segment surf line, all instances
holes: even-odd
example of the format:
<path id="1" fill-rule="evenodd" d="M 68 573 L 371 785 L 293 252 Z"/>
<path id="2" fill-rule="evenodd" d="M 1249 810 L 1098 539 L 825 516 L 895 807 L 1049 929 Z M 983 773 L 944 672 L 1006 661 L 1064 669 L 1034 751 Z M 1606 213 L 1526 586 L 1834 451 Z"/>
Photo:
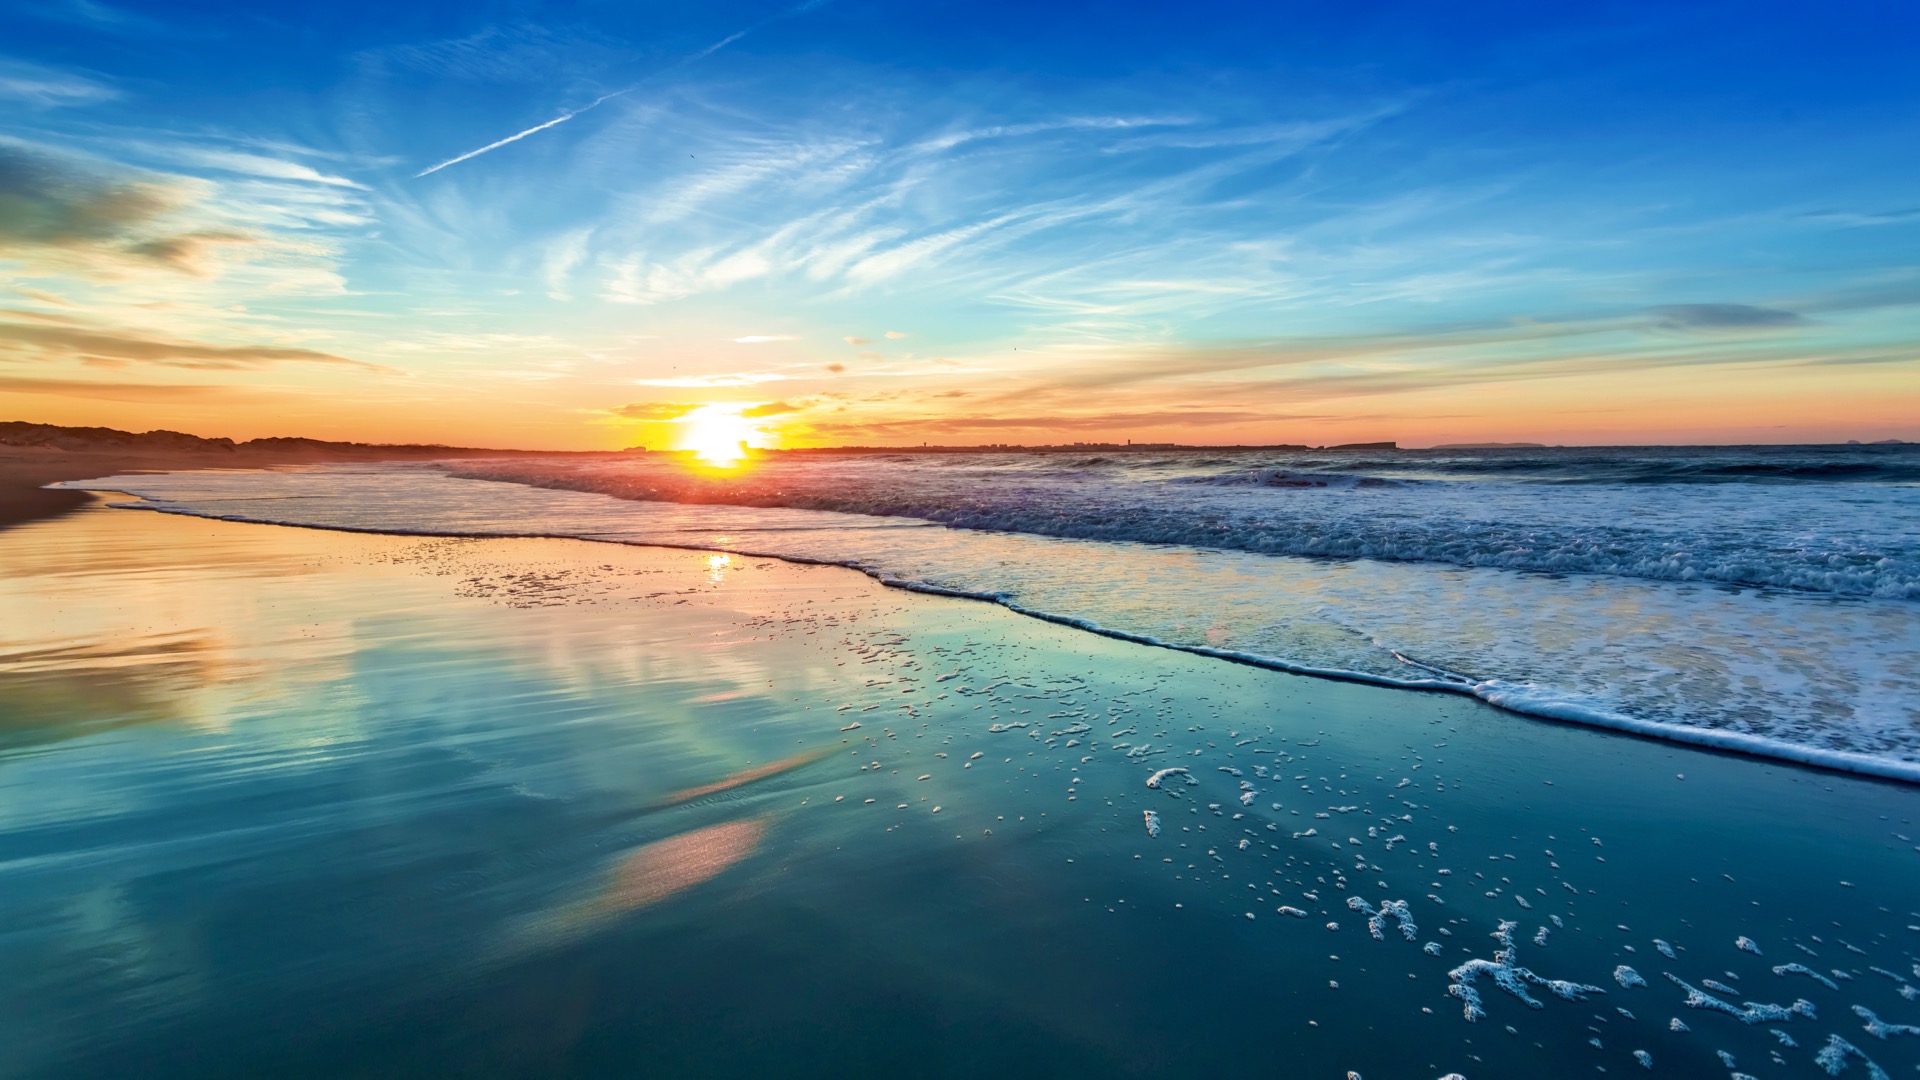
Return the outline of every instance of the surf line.
<path id="1" fill-rule="evenodd" d="M 1104 626 L 1085 619 L 1025 607 L 1004 593 L 976 592 L 891 576 L 879 568 L 852 562 L 706 544 L 613 540 L 556 533 L 511 531 L 481 533 L 426 529 L 378 528 L 292 522 L 207 513 L 152 503 L 142 498 L 140 503 L 109 503 L 113 509 L 133 509 L 235 522 L 364 534 L 471 539 L 545 539 L 732 554 L 796 564 L 837 567 L 862 573 L 884 586 L 905 591 L 994 604 L 1019 615 L 1112 639 L 1285 673 L 1397 689 L 1454 694 L 1469 697 L 1507 713 L 1538 720 L 1556 721 L 1704 749 L 1920 786 L 1920 763 L 1888 760 L 1853 752 L 1801 746 L 1766 737 L 1643 720 L 1569 703 L 1517 702 L 1518 693 L 1497 682 L 1431 678 L 1402 680 L 1344 669 L 1315 667 L 1253 653 L 1172 642 Z M 101 494 L 131 494 L 85 488 L 84 481 L 61 484 Z"/>

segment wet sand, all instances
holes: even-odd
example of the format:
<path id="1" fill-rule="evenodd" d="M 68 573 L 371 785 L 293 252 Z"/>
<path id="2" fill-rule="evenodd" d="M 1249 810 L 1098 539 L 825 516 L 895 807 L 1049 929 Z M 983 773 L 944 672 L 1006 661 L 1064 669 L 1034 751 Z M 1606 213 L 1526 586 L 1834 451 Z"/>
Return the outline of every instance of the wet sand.
<path id="1" fill-rule="evenodd" d="M 333 533 L 112 510 L 96 505 L 0 533 L 0 1044 L 0 1076 L 443 1075 L 1020 1075 L 1557 1076 L 1639 1070 L 1638 1050 L 1664 1075 L 1724 1075 L 1723 1051 L 1754 1075 L 1826 1075 L 1813 1060 L 1836 1037 L 1897 1077 L 1920 1069 L 1920 1040 L 1868 1022 L 1920 1024 L 1920 793 L 1912 788 L 1528 720 L 1467 700 L 1289 676 L 1101 638 L 975 602 L 902 593 L 850 571 L 696 552 L 553 540 L 450 540 Z M 1487 966 L 1567 982 L 1580 1001 L 1514 975 L 1538 1008 L 1501 989 Z M 1784 1016 L 1753 1024 L 1705 1002 L 1779 1004 Z M 1407 904 L 1413 937 L 1393 918 L 1367 919 L 1392 900 Z M 1510 919 L 1507 965 L 1491 935 Z"/>
<path id="2" fill-rule="evenodd" d="M 511 452 L 428 447 L 403 453 L 380 447 L 337 447 L 325 450 L 241 449 L 230 451 L 89 449 L 69 450 L 50 447 L 0 445 L 0 530 L 33 521 L 55 517 L 81 507 L 89 501 L 85 492 L 45 489 L 47 483 L 136 473 L 205 469 L 261 468 L 279 465 L 348 461 L 431 460 L 441 455 L 471 457 Z"/>
<path id="3" fill-rule="evenodd" d="M 43 485 L 59 481 L 111 475 L 124 469 L 163 468 L 165 463 L 146 465 L 114 455 L 81 455 L 0 447 L 0 529 L 60 515 L 87 504 L 89 497 L 85 492 L 66 490 L 47 490 Z"/>

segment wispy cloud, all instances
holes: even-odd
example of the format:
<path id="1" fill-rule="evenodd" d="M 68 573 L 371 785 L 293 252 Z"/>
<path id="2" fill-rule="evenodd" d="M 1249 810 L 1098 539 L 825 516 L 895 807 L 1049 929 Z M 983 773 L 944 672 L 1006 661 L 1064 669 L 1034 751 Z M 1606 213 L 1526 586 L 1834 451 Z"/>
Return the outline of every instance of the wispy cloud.
<path id="1" fill-rule="evenodd" d="M 912 146 L 911 152 L 926 154 L 939 154 L 976 142 L 1073 131 L 1122 131 L 1131 129 L 1176 126 L 1193 123 L 1191 119 L 1120 116 L 1093 116 L 990 126 L 949 131 L 929 137 Z"/>
<path id="2" fill-rule="evenodd" d="M 109 261 L 168 261 L 163 253 L 142 247 L 167 240 L 166 218 L 204 196 L 205 189 L 184 178 L 130 175 L 112 176 L 89 169 L 81 161 L 14 141 L 0 139 L 0 257 L 23 258 L 51 252 Z"/>
<path id="3" fill-rule="evenodd" d="M 96 30 L 121 33 L 136 32 L 151 32 L 165 29 L 164 25 L 150 18 L 98 0 L 44 0 L 44 2 L 21 5 L 21 11 L 58 21 L 81 24 Z"/>
<path id="4" fill-rule="evenodd" d="M 1044 436 L 1049 433 L 1119 432 L 1188 427 L 1214 427 L 1324 418 L 1300 413 L 1210 409 L 1171 409 L 1152 411 L 1009 416 L 1003 417 L 956 416 L 933 416 L 892 420 L 854 421 L 821 420 L 810 424 L 817 431 L 838 436 L 894 439 L 921 436 L 941 436 L 983 432 L 1016 432 Z"/>
<path id="5" fill-rule="evenodd" d="M 231 400 L 259 395 L 216 384 L 149 384 L 68 379 L 53 379 L 0 375 L 0 393 L 45 395 L 135 403 L 166 403 L 192 399 L 216 399 Z"/>
<path id="6" fill-rule="evenodd" d="M 117 89 L 91 77 L 17 60 L 0 58 L 0 100 L 10 100 L 40 107 L 55 107 L 84 105 L 111 100 L 120 96 Z"/>
<path id="7" fill-rule="evenodd" d="M 1902 207 L 1893 209 L 1875 211 L 1829 210 L 1805 212 L 1797 216 L 1805 220 L 1849 226 L 1875 226 L 1908 225 L 1920 222 L 1920 207 Z"/>
<path id="8" fill-rule="evenodd" d="M 705 403 L 655 402 L 630 403 L 611 410 L 614 415 L 627 420 L 662 422 L 677 420 L 695 411 L 706 407 Z"/>
<path id="9" fill-rule="evenodd" d="M 1656 324 L 1664 328 L 1684 330 L 1747 330 L 1785 328 L 1801 325 L 1806 320 L 1794 312 L 1742 304 L 1714 303 L 1661 305 L 1652 309 Z"/>
<path id="10" fill-rule="evenodd" d="M 569 121 L 608 102 L 631 94 L 647 85 L 648 80 L 602 94 L 584 106 L 566 111 L 554 118 L 430 166 L 413 175 L 417 179 L 473 159 Z M 681 70 L 724 49 L 771 20 L 764 20 L 754 26 L 728 35 L 684 57 L 654 78 Z M 795 11 L 812 9 L 816 4 L 804 5 Z"/>
<path id="11" fill-rule="evenodd" d="M 762 418 L 799 412 L 807 408 L 807 404 L 784 401 L 775 401 L 744 408 L 739 412 L 742 417 L 751 419 Z"/>
<path id="12" fill-rule="evenodd" d="M 308 348 L 255 345 L 220 346 L 188 341 L 168 340 L 110 329 L 0 322 L 0 356 L 11 359 L 72 360 L 110 367 L 132 363 L 205 370 L 251 370 L 284 363 L 301 363 L 349 367 L 369 371 L 392 371 L 382 366 Z"/>
<path id="13" fill-rule="evenodd" d="M 347 188 L 362 188 L 361 184 L 347 178 L 322 173 L 307 165 L 257 154 L 192 147 L 176 147 L 161 150 L 183 163 L 200 167 L 274 179 L 295 181 Z"/>
<path id="14" fill-rule="evenodd" d="M 102 282 L 171 274 L 210 280 L 222 277 L 245 279 L 283 292 L 338 292 L 340 285 L 331 268 L 332 247 L 313 232 L 316 225 L 354 225 L 363 220 L 337 186 L 250 178 L 222 184 L 191 176 L 128 169 L 0 136 L 0 260 L 29 275 L 76 275 Z M 150 302 L 166 298 L 164 290 L 143 298 Z"/>
<path id="15" fill-rule="evenodd" d="M 1217 150 L 1139 148 L 1136 154 L 1088 165 L 1087 146 L 1047 141 L 1065 134 L 1100 143 L 1152 126 L 1183 125 L 1229 137 L 1238 129 L 1193 118 L 1077 117 L 963 129 L 932 136 L 839 125 L 827 135 L 802 122 L 772 136 L 758 132 L 714 148 L 712 134 L 683 117 L 663 128 L 634 133 L 644 144 L 623 149 L 662 163 L 666 176 L 640 183 L 617 201 L 644 228 L 610 225 L 595 231 L 604 300 L 655 305 L 757 283 L 816 282 L 859 290 L 997 286 L 1016 296 L 1045 281 L 1052 291 L 1108 286 L 1121 266 L 1133 277 L 1144 264 L 1179 269 L 1193 282 L 1212 280 L 1205 302 L 1216 310 L 1274 296 L 1274 286 L 1240 285 L 1253 259 L 1224 222 L 1199 228 L 1194 220 L 1213 188 L 1311 151 L 1315 145 L 1350 134 L 1392 112 L 1375 108 L 1315 122 L 1266 126 L 1244 138 L 1223 137 Z M 1143 285 L 1106 303 L 1114 313 L 1141 313 L 1150 302 L 1192 307 L 1202 288 L 1165 285 L 1154 298 Z M 668 139 L 700 151 L 690 157 L 664 152 Z M 998 148 L 987 158 L 964 150 L 991 142 Z M 1235 258 L 1242 263 L 1223 277 L 1218 266 Z"/>
<path id="16" fill-rule="evenodd" d="M 547 248 L 543 262 L 543 275 L 550 299 L 572 301 L 571 278 L 586 256 L 587 248 L 592 232 L 591 228 L 581 228 L 566 233 Z"/>
<path id="17" fill-rule="evenodd" d="M 637 385 L 667 388 L 685 388 L 704 389 L 751 386 L 770 382 L 787 381 L 795 377 L 787 374 L 768 372 L 739 372 L 692 376 L 678 376 L 635 380 Z"/>

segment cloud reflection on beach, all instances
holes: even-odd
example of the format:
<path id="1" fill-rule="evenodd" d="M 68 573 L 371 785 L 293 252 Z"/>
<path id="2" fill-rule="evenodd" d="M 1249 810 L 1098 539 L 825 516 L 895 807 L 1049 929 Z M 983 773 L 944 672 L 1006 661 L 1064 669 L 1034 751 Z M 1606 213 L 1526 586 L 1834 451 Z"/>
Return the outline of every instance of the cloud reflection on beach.
<path id="1" fill-rule="evenodd" d="M 795 755 L 766 764 L 742 770 L 717 781 L 680 790 L 662 798 L 657 805 L 661 807 L 681 804 L 744 785 L 754 781 L 803 767 L 828 755 L 832 751 L 824 749 Z"/>
<path id="2" fill-rule="evenodd" d="M 715 878 L 759 849 L 770 820 L 764 816 L 703 827 L 633 848 L 615 860 L 587 894 L 534 915 L 515 928 L 504 951 L 510 955 L 555 948 L 601 930 L 622 915 L 657 903 Z"/>

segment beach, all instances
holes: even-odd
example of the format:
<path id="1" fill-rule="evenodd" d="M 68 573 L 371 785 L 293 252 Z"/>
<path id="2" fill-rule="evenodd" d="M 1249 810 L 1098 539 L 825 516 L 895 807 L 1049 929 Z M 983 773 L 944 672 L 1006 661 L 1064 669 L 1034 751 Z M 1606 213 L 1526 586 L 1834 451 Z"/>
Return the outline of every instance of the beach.
<path id="1" fill-rule="evenodd" d="M 421 4 L 248 10 L 136 0 L 34 0 L 0 9 L 0 1080 L 635 1079 L 1920 1080 L 1920 116 L 1920 5 L 1311 5 Z"/>
<path id="2" fill-rule="evenodd" d="M 1520 715 L 1467 696 L 1308 677 L 1095 634 L 973 599 L 889 587 L 870 573 L 739 553 L 570 539 L 379 535 L 107 508 L 110 496 L 0 532 L 0 926 L 2 1073 L 9 1076 L 485 1074 L 1104 1075 L 1543 1076 L 1653 1069 L 1669 1075 L 1822 1075 L 1825 1059 L 1912 1075 L 1920 978 L 1920 788 Z"/>
<path id="3" fill-rule="evenodd" d="M 0 426 L 30 430 L 23 434 L 0 432 L 0 461 L 0 529 L 64 514 L 89 502 L 84 492 L 48 487 L 55 483 L 121 474 L 216 469 L 258 469 L 302 463 L 439 459 L 464 454 L 499 452 L 451 448 L 330 443 L 301 439 L 272 439 L 236 445 L 227 440 L 216 441 L 160 430 L 140 435 L 108 429 L 65 428 L 9 422 Z"/>

